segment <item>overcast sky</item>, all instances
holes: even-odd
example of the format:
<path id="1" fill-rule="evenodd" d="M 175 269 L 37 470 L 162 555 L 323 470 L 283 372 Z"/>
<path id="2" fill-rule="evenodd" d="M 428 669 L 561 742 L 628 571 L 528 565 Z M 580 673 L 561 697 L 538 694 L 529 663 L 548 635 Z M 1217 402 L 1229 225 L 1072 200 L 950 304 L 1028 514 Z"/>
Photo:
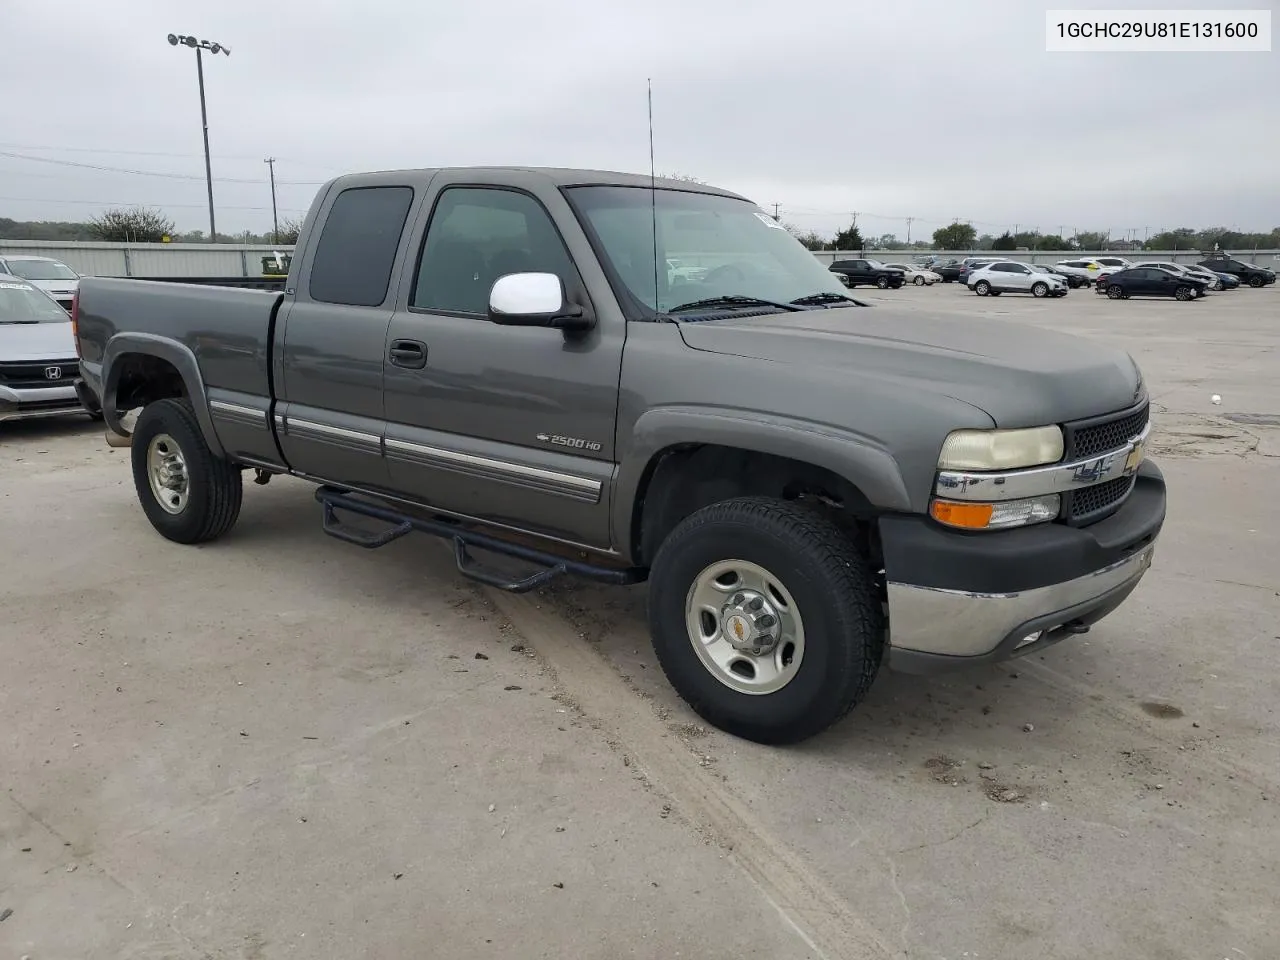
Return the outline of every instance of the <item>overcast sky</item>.
<path id="1" fill-rule="evenodd" d="M 204 58 L 219 232 L 270 229 L 270 197 L 263 158 L 275 155 L 282 215 L 300 215 L 326 177 L 354 170 L 463 164 L 538 164 L 648 171 L 645 78 L 653 77 L 657 170 L 690 175 L 742 192 L 793 224 L 830 234 L 857 211 L 864 234 L 892 233 L 919 239 L 958 216 L 987 233 L 1014 227 L 1153 232 L 1180 225 L 1269 230 L 1280 222 L 1280 54 L 1046 54 L 1045 8 L 1172 7 L 1174 2 L 1046 3 L 1039 0 L 843 0 L 649 0 L 645 3 L 568 0 L 457 2 L 394 0 L 48 0 L 0 0 L 0 215 L 20 219 L 83 219 L 109 205 L 143 203 L 167 210 L 182 230 L 208 228 L 194 52 L 165 43 L 168 32 L 187 33 L 229 45 L 233 55 Z M 1196 8 L 1277 8 L 1277 0 L 1195 0 Z M 149 171 L 147 176 L 72 166 L 68 163 Z"/>

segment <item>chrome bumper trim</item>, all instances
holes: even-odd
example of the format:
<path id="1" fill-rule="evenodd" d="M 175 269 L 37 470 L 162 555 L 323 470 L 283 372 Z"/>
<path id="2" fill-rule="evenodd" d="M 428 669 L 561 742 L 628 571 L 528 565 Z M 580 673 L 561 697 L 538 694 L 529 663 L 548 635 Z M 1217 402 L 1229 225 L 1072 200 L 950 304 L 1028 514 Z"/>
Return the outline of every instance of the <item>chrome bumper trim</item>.
<path id="1" fill-rule="evenodd" d="M 1099 456 L 1076 461 L 1034 468 L 997 472 L 940 471 L 935 484 L 935 495 L 950 500 L 992 502 L 1066 493 L 1134 474 L 1144 458 L 1146 445 L 1152 428 L 1149 422 L 1141 433 L 1122 446 Z"/>
<path id="2" fill-rule="evenodd" d="M 1007 593 L 978 593 L 925 587 L 892 581 L 888 582 L 889 632 L 891 648 L 958 657 L 987 655 L 1023 624 L 1102 599 L 1119 588 L 1137 582 L 1150 567 L 1155 547 L 1154 541 L 1135 554 L 1083 577 L 1021 592 Z"/>

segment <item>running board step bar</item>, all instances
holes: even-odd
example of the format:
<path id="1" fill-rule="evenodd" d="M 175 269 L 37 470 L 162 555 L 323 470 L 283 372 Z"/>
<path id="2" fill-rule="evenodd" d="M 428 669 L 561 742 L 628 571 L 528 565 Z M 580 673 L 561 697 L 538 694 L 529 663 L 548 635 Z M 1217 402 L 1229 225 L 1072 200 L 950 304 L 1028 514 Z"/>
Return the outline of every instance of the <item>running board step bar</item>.
<path id="1" fill-rule="evenodd" d="M 458 570 L 465 577 L 506 592 L 521 593 L 533 590 L 564 574 L 613 585 L 632 585 L 646 580 L 647 571 L 640 568 L 614 568 L 566 558 L 530 547 L 510 542 L 445 521 L 424 519 L 366 501 L 338 488 L 321 485 L 314 495 L 323 508 L 323 529 L 325 533 L 345 542 L 369 549 L 381 547 L 415 530 L 452 541 Z M 520 579 L 512 579 L 510 575 L 486 568 L 471 557 L 468 548 L 483 550 L 531 563 L 541 569 Z M 379 520 L 392 525 L 388 529 L 375 533 L 354 529 L 342 523 L 335 514 L 338 509 Z"/>

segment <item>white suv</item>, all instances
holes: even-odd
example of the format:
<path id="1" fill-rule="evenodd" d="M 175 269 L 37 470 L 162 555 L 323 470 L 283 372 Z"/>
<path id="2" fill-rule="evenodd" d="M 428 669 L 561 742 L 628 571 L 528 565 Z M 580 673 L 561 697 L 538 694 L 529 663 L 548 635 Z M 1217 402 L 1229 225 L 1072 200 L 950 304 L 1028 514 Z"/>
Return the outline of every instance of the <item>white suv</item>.
<path id="1" fill-rule="evenodd" d="M 1007 292 L 1029 293 L 1038 298 L 1049 296 L 1056 297 L 1067 296 L 1068 286 L 1066 281 L 1025 263 L 1014 261 L 997 261 L 978 268 L 970 273 L 966 281 L 969 288 L 980 296 L 997 295 Z"/>

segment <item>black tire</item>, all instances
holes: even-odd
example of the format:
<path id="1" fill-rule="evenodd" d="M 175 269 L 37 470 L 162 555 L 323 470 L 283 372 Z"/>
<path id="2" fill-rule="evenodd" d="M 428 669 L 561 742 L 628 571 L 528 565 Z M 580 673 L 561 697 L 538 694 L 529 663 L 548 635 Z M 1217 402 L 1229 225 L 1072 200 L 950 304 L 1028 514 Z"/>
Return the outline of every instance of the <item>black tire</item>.
<path id="1" fill-rule="evenodd" d="M 913 279 L 914 285 L 919 286 L 923 286 L 926 281 L 924 277 L 918 276 Z"/>
<path id="2" fill-rule="evenodd" d="M 698 511 L 681 522 L 662 543 L 649 572 L 649 625 L 657 657 L 670 683 L 693 710 L 710 723 L 734 735 L 765 744 L 797 743 L 822 731 L 846 715 L 869 691 L 883 657 L 884 632 L 881 607 L 868 561 L 849 536 L 814 507 L 772 498 L 750 497 L 719 502 Z M 804 650 L 794 676 L 781 688 L 769 693 L 745 693 L 731 687 L 702 662 L 686 623 L 686 604 L 698 577 L 714 563 L 736 560 L 766 568 L 792 596 L 803 623 Z"/>
<path id="3" fill-rule="evenodd" d="M 991 292 L 991 285 L 986 281 L 981 279 L 973 288 L 975 293 L 980 296 L 988 296 Z"/>
<path id="4" fill-rule="evenodd" d="M 174 542 L 192 544 L 213 540 L 225 534 L 236 522 L 242 502 L 242 476 L 237 466 L 215 456 L 206 443 L 190 402 L 186 400 L 166 399 L 148 404 L 138 417 L 132 436 L 131 457 L 135 487 L 139 501 L 149 521 L 162 536 Z M 148 460 L 152 440 L 166 434 L 177 447 L 185 466 L 187 489 L 185 505 L 175 514 L 163 508 L 152 489 Z"/>
<path id="5" fill-rule="evenodd" d="M 1037 298 L 1043 298 L 1048 294 L 1049 290 L 1048 285 L 1043 282 L 1035 282 L 1031 289 L 1032 295 Z"/>
<path id="6" fill-rule="evenodd" d="M 1175 299 L 1186 302 L 1195 298 L 1194 288 L 1186 285 L 1179 285 L 1174 292 Z"/>
<path id="7" fill-rule="evenodd" d="M 1110 299 L 1117 300 L 1124 298 L 1124 292 L 1122 288 L 1114 284 L 1108 284 L 1106 288 L 1106 294 Z"/>
<path id="8" fill-rule="evenodd" d="M 94 411 L 86 410 L 85 412 L 91 421 L 96 422 L 100 422 L 105 419 L 102 411 Z"/>
<path id="9" fill-rule="evenodd" d="M 880 289 L 887 289 L 889 286 L 889 278 L 882 276 L 877 278 L 875 282 L 877 287 Z"/>
<path id="10" fill-rule="evenodd" d="M 1251 287 L 1260 288 L 1264 286 L 1265 278 L 1259 275 L 1255 275 L 1250 277 L 1248 282 Z"/>

